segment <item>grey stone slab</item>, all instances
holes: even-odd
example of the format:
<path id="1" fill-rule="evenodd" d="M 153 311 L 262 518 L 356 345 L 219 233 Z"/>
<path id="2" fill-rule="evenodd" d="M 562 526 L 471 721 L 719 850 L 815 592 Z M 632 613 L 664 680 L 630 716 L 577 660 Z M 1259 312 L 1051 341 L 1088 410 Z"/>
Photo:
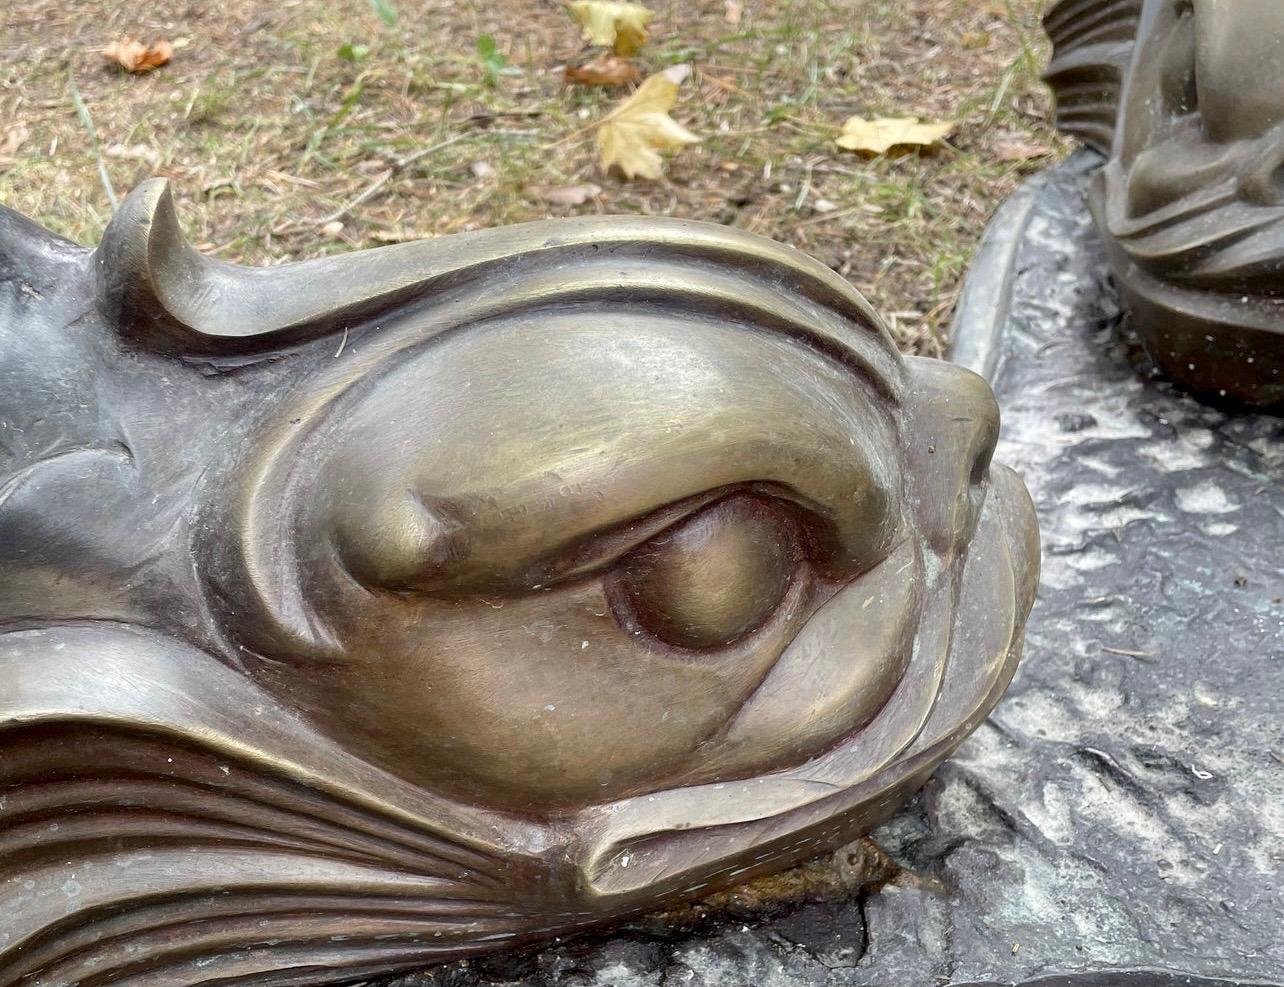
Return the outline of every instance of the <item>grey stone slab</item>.
<path id="1" fill-rule="evenodd" d="M 688 987 L 928 987 L 1180 987 L 1284 985 L 1284 425 L 1280 419 L 1230 413 L 1199 405 L 1153 377 L 1126 328 L 1083 197 L 1087 174 L 1097 161 L 1086 151 L 1036 179 L 999 214 L 969 279 L 956 323 L 956 356 L 991 377 L 1006 417 L 998 458 L 1022 471 L 1039 507 L 1045 547 L 1043 590 L 1028 627 L 1025 660 L 1004 702 L 904 811 L 873 835 L 903 870 L 889 883 L 766 911 L 721 913 L 667 932 L 661 923 L 556 945 L 528 954 L 448 967 L 394 982 L 405 987 Z"/>
<path id="2" fill-rule="evenodd" d="M 1230 413 L 1199 405 L 1156 378 L 1124 324 L 1084 199 L 1087 176 L 1097 159 L 1085 152 L 1041 178 L 1017 248 L 992 267 L 977 267 L 971 277 L 1005 279 L 1012 285 L 1005 312 L 963 307 L 956 328 L 961 345 L 978 336 L 998 339 L 990 373 L 1005 416 L 1000 456 L 1024 474 L 1039 509 L 1044 542 L 1043 588 L 1027 632 L 1027 659 L 1006 699 L 925 793 L 925 833 L 957 839 L 949 853 L 914 854 L 919 836 L 910 817 L 899 818 L 881 835 L 918 867 L 935 868 L 958 891 L 942 973 L 955 981 L 1007 982 L 1046 973 L 1151 967 L 1213 978 L 1284 980 L 1284 517 L 1284 422 L 1277 418 Z M 879 902 L 870 902 L 871 962 L 875 962 Z"/>

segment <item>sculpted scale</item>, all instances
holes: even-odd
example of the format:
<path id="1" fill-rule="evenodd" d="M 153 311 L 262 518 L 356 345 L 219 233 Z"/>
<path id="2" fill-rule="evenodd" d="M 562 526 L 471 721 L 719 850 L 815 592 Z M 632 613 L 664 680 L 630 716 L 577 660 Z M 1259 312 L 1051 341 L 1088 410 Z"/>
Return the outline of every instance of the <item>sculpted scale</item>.
<path id="1" fill-rule="evenodd" d="M 719 226 L 621 217 L 527 224 L 256 271 L 204 258 L 185 245 L 164 183 L 137 188 L 93 251 L 73 245 L 4 209 L 0 220 L 0 986 L 337 983 L 520 944 L 626 917 L 787 867 L 863 832 L 895 811 L 996 703 L 1014 671 L 1037 582 L 1038 538 L 1032 506 L 1016 475 L 991 463 L 999 416 L 987 384 L 953 365 L 898 355 L 877 315 L 839 276 L 787 248 Z"/>

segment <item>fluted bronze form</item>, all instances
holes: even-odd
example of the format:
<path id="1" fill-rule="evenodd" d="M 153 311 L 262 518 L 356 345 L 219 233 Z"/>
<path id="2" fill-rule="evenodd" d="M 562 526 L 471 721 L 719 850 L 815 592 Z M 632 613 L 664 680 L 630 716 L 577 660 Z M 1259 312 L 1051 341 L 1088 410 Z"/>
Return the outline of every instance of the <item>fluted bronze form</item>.
<path id="1" fill-rule="evenodd" d="M 1055 48 L 1047 76 L 1058 97 L 1058 125 L 1109 156 L 1097 179 L 1092 198 L 1094 214 L 1136 328 L 1151 358 L 1167 377 L 1201 396 L 1284 411 L 1284 2 L 1262 0 L 1060 0 L 1044 20 Z"/>
<path id="2" fill-rule="evenodd" d="M 0 209 L 0 986 L 341 983 L 590 927 L 784 868 L 885 819 L 986 715 L 1012 676 L 1037 582 L 1038 532 L 1022 482 L 990 461 L 999 422 L 993 398 L 980 378 L 943 362 L 901 358 L 873 310 L 837 275 L 785 247 L 718 226 L 634 218 L 567 220 L 475 233 L 255 271 L 204 258 L 185 245 L 164 183 L 140 186 L 91 252 Z"/>

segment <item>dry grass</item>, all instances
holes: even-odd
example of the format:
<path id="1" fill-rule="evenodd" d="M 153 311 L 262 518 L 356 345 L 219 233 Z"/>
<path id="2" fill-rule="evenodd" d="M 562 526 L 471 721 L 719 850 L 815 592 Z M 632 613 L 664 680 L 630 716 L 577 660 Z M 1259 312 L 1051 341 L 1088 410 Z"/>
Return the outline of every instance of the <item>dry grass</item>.
<path id="1" fill-rule="evenodd" d="M 1043 56 L 1037 0 L 747 0 L 739 23 L 729 23 L 726 0 L 654 1 L 653 41 L 640 56 L 644 72 L 683 62 L 696 67 L 674 116 L 706 140 L 674 158 L 663 183 L 629 182 L 597 174 L 591 134 L 557 143 L 603 114 L 621 93 L 564 87 L 561 66 L 585 56 L 577 30 L 556 0 L 507 0 L 503 3 L 396 0 L 397 25 L 384 25 L 365 0 L 305 0 L 145 3 L 138 0 L 29 0 L 0 12 L 0 201 L 81 242 L 95 243 L 112 211 L 84 115 L 88 114 L 111 185 L 120 196 L 150 174 L 170 175 L 190 237 L 204 249 L 232 262 L 267 263 L 574 212 L 638 212 L 716 221 L 795 244 L 848 277 L 886 315 L 906 349 L 938 354 L 961 276 L 992 208 L 1024 177 L 1064 150 L 1049 126 L 1049 100 L 1037 77 Z M 950 145 L 934 153 L 870 159 L 839 151 L 832 141 L 843 118 L 854 113 L 946 117 L 960 121 Z M 171 64 L 147 76 L 128 76 L 106 65 L 98 49 L 126 33 L 185 41 Z M 574 209 L 549 206 L 535 190 L 585 182 L 601 185 L 601 194 Z M 493 36 L 509 67 L 490 80 L 476 43 Z M 1049 158 L 1011 161 L 1013 145 L 1047 147 Z M 369 47 L 356 65 L 336 54 L 345 41 Z M 393 172 L 375 194 L 351 210 L 344 209 L 391 168 Z M 397 171 L 404 156 L 436 145 L 436 149 Z"/>

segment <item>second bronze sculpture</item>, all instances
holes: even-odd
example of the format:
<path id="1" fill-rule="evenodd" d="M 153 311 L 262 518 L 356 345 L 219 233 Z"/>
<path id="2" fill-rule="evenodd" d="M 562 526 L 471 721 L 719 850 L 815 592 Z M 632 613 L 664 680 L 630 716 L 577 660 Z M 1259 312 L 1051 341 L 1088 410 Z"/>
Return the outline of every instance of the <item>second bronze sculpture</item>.
<path id="1" fill-rule="evenodd" d="M 1108 156 L 1092 190 L 1094 216 L 1139 335 L 1156 366 L 1169 378 L 1202 397 L 1284 412 L 1284 90 L 1284 3 L 1272 0 L 1063 0 L 1047 14 L 1046 24 L 1056 50 L 1047 75 L 1058 97 L 1058 125 Z"/>
<path id="2" fill-rule="evenodd" d="M 787 867 L 888 817 L 992 708 L 1013 674 L 1037 581 L 1039 536 L 1022 482 L 991 462 L 999 416 L 987 385 L 956 366 L 898 355 L 876 314 L 840 277 L 789 249 L 718 226 L 640 219 L 575 220 L 500 229 L 259 271 L 204 259 L 184 243 L 166 186 L 152 181 L 132 194 L 96 250 L 81 249 L 2 209 L 0 216 L 0 537 L 0 985 L 336 984 L 506 947 L 612 921 Z"/>

